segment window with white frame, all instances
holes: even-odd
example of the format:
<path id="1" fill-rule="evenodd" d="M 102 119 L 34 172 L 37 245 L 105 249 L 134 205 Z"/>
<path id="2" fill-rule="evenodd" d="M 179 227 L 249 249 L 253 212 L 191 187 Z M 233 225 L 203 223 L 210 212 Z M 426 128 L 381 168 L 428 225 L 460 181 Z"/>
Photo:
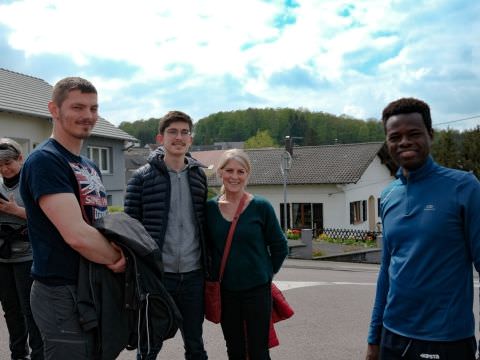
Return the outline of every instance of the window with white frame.
<path id="1" fill-rule="evenodd" d="M 367 203 L 366 199 L 361 201 L 350 202 L 350 224 L 358 224 L 363 222 L 367 220 Z"/>
<path id="2" fill-rule="evenodd" d="M 112 174 L 112 166 L 111 168 L 112 159 L 111 148 L 107 147 L 103 147 L 89 146 L 88 149 L 88 158 L 96 163 L 100 170 L 101 174 Z"/>

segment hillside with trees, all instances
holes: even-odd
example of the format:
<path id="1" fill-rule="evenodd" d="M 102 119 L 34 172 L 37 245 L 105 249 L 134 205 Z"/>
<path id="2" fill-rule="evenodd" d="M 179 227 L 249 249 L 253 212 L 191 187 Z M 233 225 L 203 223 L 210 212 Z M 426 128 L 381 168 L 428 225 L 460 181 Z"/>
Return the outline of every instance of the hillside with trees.
<path id="1" fill-rule="evenodd" d="M 155 118 L 151 118 L 147 120 L 139 120 L 132 122 L 121 122 L 118 127 L 129 134 L 140 140 L 141 146 L 144 146 L 148 144 L 152 144 L 156 142 L 156 137 L 158 130 L 159 119 Z"/>
<path id="2" fill-rule="evenodd" d="M 295 138 L 295 144 L 300 146 L 381 141 L 385 139 L 382 122 L 374 119 L 361 120 L 346 116 L 337 116 L 322 112 L 311 112 L 307 110 L 283 108 L 279 109 L 250 109 L 215 113 L 197 121 L 194 126 L 194 145 L 211 145 L 215 142 L 229 142 L 244 141 L 246 148 L 255 148 L 284 146 L 284 137 L 288 135 Z M 440 164 L 450 167 L 472 171 L 479 177 L 480 173 L 480 126 L 474 129 L 461 131 L 451 129 L 443 130 L 436 130 L 432 151 L 433 156 Z M 147 120 L 140 120 L 132 122 L 122 122 L 119 127 L 123 130 L 139 139 L 142 145 L 154 143 L 157 132 L 159 119 L 152 118 Z"/>
<path id="3" fill-rule="evenodd" d="M 273 139 L 273 145 L 282 144 L 286 135 L 299 138 L 294 142 L 298 145 L 312 145 L 377 141 L 383 140 L 383 126 L 379 121 L 373 120 L 364 121 L 345 116 L 337 116 L 322 112 L 312 112 L 302 109 L 291 109 L 287 108 L 277 109 L 250 109 L 227 112 L 219 112 L 208 116 L 197 121 L 194 126 L 194 145 L 211 145 L 216 142 L 248 141 L 252 138 L 258 137 L 262 138 L 249 141 L 257 146 L 263 144 L 260 140 L 267 140 L 267 144 L 259 147 L 271 146 L 268 138 Z M 148 120 L 139 120 L 132 123 L 128 122 L 122 122 L 119 127 L 123 130 L 139 139 L 143 145 L 154 142 L 159 119 L 152 118 Z"/>
<path id="4" fill-rule="evenodd" d="M 252 138 L 260 136 L 267 140 L 270 136 L 274 144 L 282 144 L 286 135 L 297 138 L 295 143 L 302 146 L 338 143 L 346 143 L 363 142 L 383 140 L 383 128 L 380 122 L 373 120 L 364 121 L 345 116 L 337 116 L 322 112 L 312 112 L 302 109 L 290 109 L 286 108 L 278 109 L 251 109 L 216 113 L 198 121 L 195 126 L 195 144 L 209 145 L 215 142 L 248 141 Z"/>

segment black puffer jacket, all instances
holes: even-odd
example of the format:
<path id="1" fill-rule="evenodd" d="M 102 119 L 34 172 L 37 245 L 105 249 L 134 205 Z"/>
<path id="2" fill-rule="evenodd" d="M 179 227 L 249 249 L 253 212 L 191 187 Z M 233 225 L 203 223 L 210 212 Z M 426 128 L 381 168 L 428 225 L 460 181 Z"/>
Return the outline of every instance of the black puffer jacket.
<path id="1" fill-rule="evenodd" d="M 164 160 L 164 150 L 160 147 L 149 156 L 147 164 L 136 170 L 127 185 L 124 207 L 124 211 L 132 217 L 140 221 L 148 232 L 157 243 L 162 250 L 166 232 L 170 202 L 170 194 L 171 190 L 170 177 Z M 205 166 L 191 157 L 187 155 L 186 160 L 188 164 L 188 176 L 198 232 L 200 239 L 200 245 L 202 253 L 202 262 L 205 272 L 207 268 L 205 240 L 205 213 L 208 188 L 206 177 L 203 169 Z"/>

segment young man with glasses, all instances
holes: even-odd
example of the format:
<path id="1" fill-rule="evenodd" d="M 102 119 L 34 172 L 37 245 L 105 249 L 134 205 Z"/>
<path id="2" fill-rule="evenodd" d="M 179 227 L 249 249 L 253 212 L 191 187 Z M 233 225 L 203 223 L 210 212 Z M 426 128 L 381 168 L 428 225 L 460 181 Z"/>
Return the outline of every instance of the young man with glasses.
<path id="1" fill-rule="evenodd" d="M 148 163 L 134 173 L 127 186 L 125 202 L 125 212 L 142 223 L 161 248 L 164 273 L 163 283 L 176 303 L 183 317 L 183 329 L 181 329 L 185 348 L 185 359 L 203 360 L 208 358 L 203 344 L 202 333 L 204 314 L 203 294 L 205 261 L 205 243 L 204 239 L 205 207 L 207 196 L 207 181 L 201 164 L 186 154 L 192 142 L 192 119 L 185 113 L 178 111 L 170 111 L 160 120 L 157 141 L 161 146 L 149 156 Z M 147 359 L 155 359 L 160 349 L 152 349 Z"/>

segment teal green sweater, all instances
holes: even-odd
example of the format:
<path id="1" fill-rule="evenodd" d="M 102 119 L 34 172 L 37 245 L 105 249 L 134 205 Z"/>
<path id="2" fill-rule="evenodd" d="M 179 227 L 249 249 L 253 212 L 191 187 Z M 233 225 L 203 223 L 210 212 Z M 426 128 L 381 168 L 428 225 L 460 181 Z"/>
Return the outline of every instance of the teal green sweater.
<path id="1" fill-rule="evenodd" d="M 236 227 L 221 286 L 229 290 L 245 290 L 271 281 L 274 273 L 278 272 L 288 252 L 287 242 L 271 204 L 265 199 L 255 195 L 240 217 Z M 207 236 L 212 263 L 212 275 L 217 278 L 228 231 L 231 223 L 222 216 L 218 206 L 218 196 L 207 202 Z"/>

